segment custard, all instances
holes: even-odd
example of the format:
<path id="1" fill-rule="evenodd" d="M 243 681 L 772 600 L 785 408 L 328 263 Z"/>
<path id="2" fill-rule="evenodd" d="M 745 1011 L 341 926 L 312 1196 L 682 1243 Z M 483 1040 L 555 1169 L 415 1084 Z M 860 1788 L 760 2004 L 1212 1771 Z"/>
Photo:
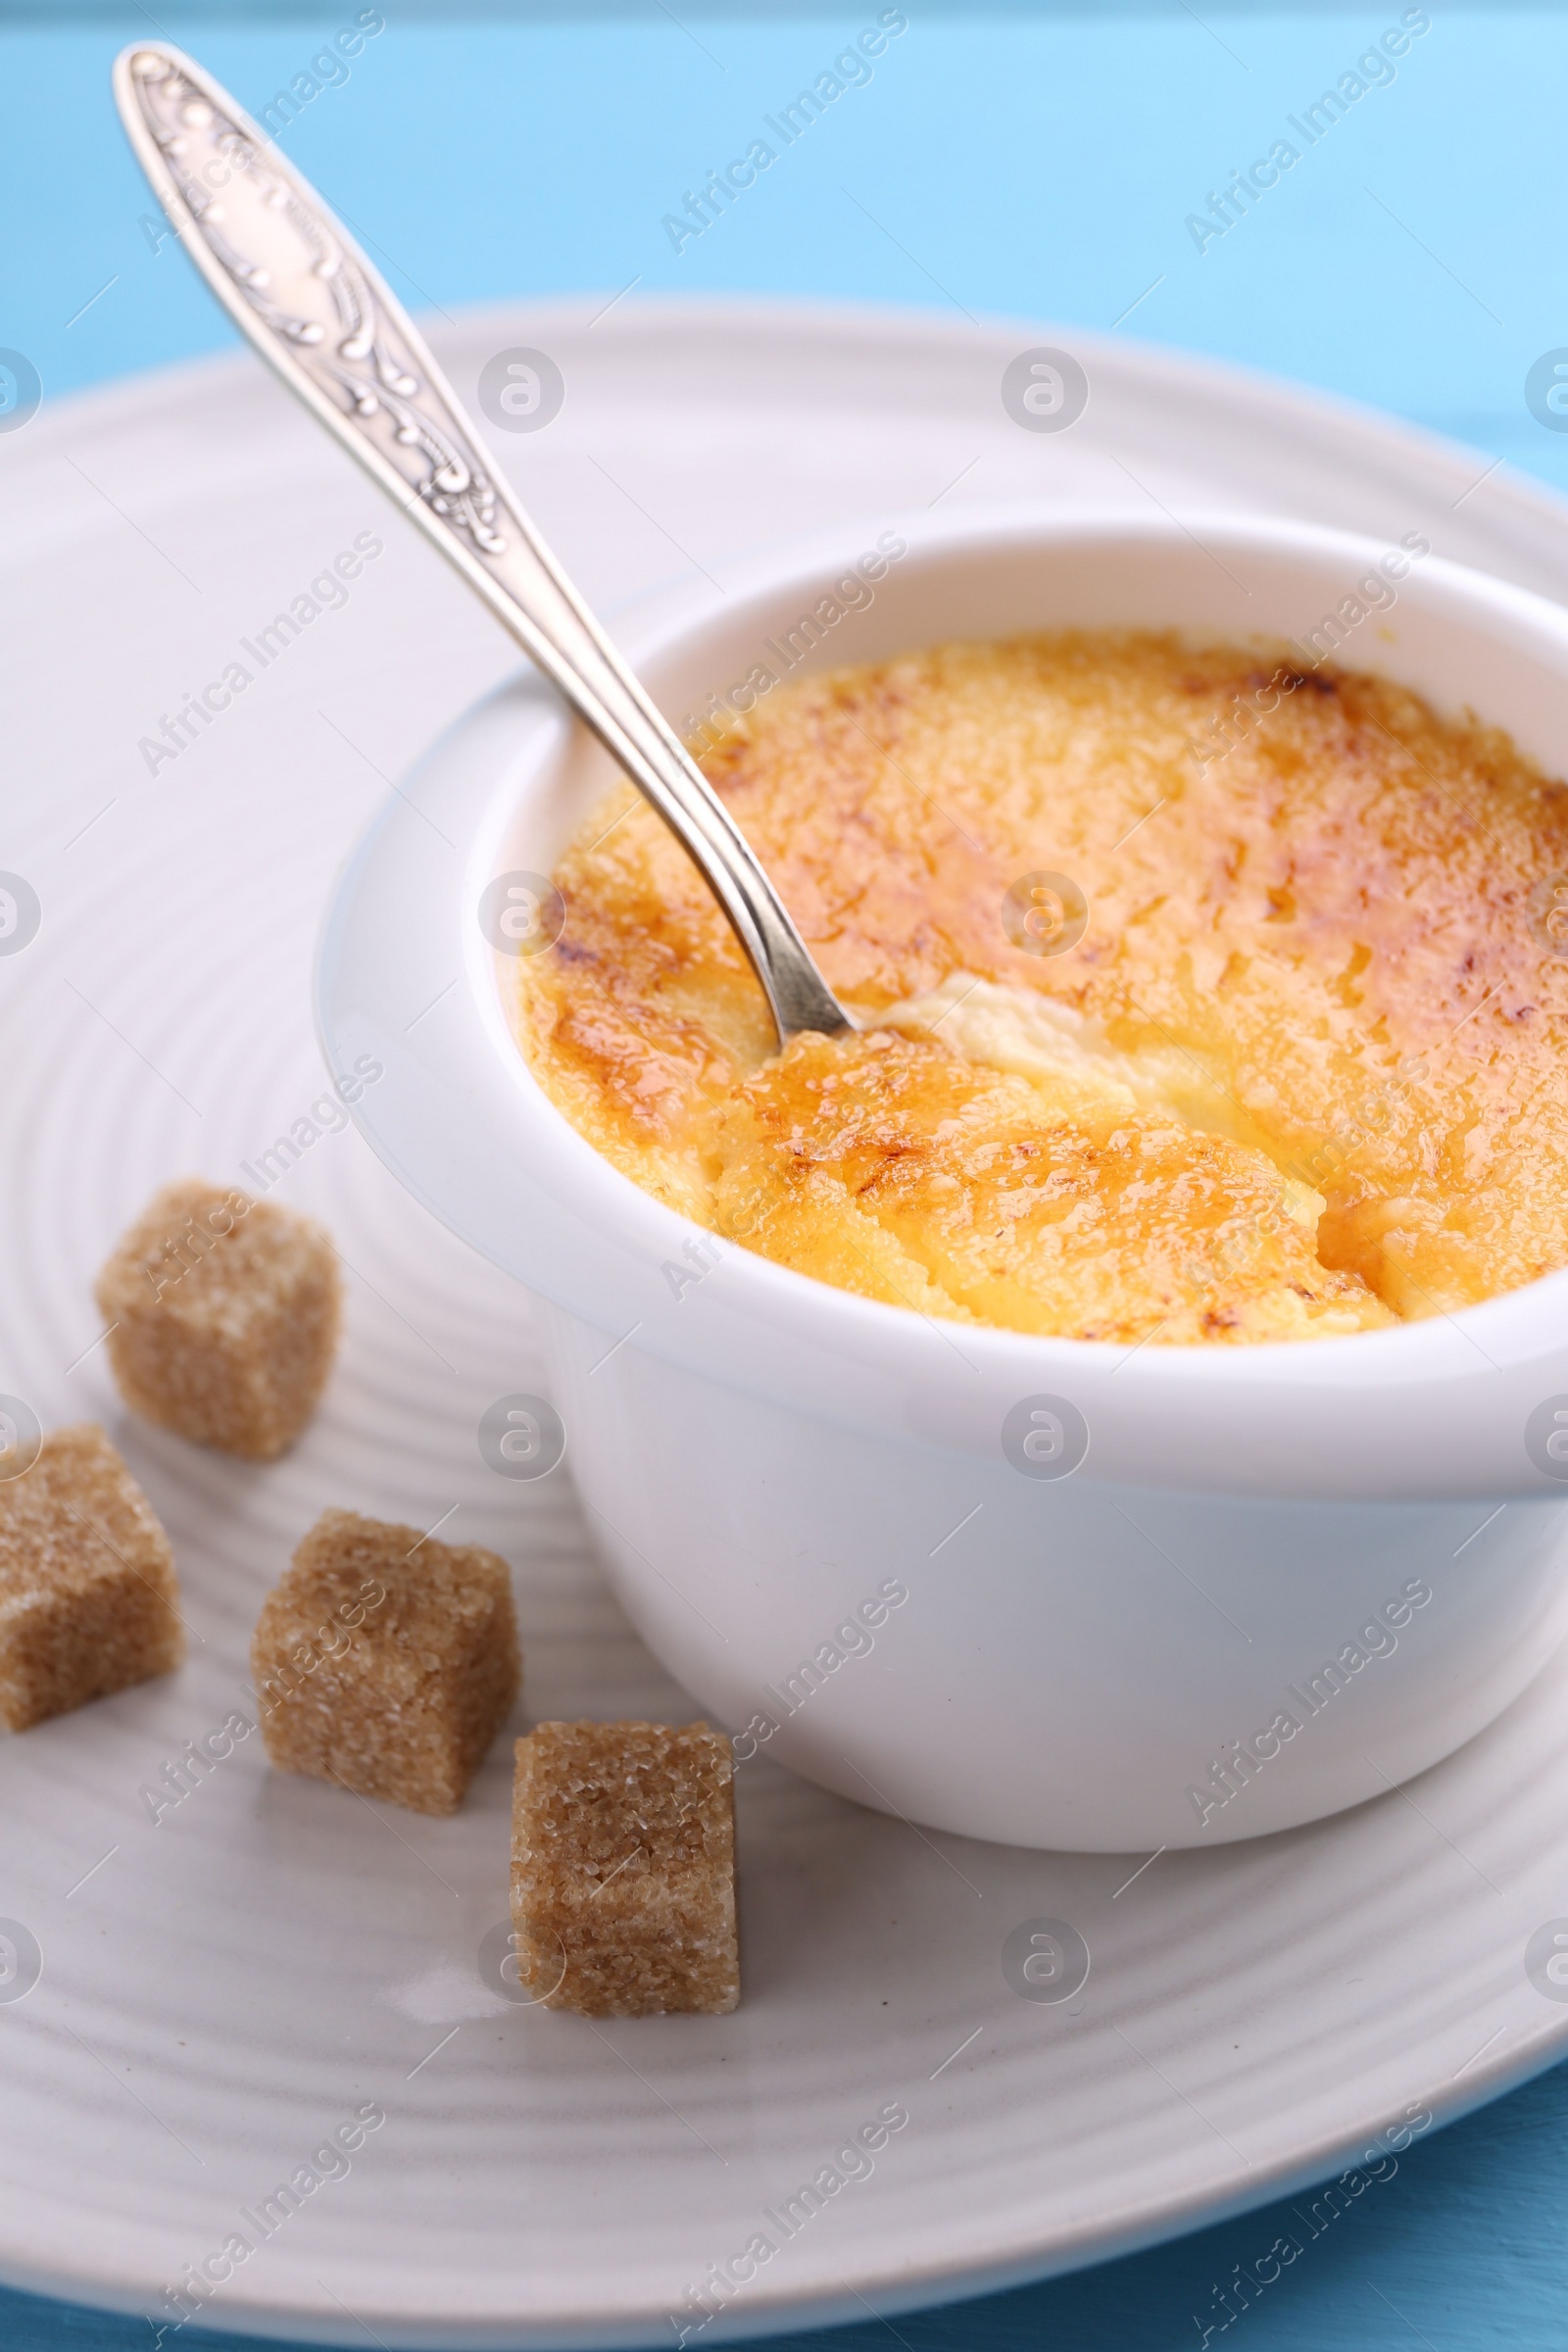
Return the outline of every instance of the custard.
<path id="1" fill-rule="evenodd" d="M 629 784 L 596 811 L 559 866 L 565 924 L 551 950 L 519 960 L 518 1036 L 538 1082 L 595 1147 L 647 1191 L 717 1234 L 822 1281 L 937 1318 L 1126 1344 L 1264 1341 L 1353 1333 L 1461 1308 L 1568 1263 L 1568 940 L 1553 929 L 1568 878 L 1568 792 L 1479 721 L 1446 721 L 1403 688 L 1276 651 L 1101 633 L 963 643 L 778 686 L 702 759 L 858 1031 L 777 1046 L 761 992 L 700 874 Z"/>

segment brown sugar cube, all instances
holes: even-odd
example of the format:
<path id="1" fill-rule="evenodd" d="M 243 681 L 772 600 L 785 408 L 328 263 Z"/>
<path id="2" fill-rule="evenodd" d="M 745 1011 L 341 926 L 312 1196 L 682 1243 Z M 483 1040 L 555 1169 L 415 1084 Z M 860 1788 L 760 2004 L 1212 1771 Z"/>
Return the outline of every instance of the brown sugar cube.
<path id="1" fill-rule="evenodd" d="M 130 1408 L 179 1435 L 249 1459 L 271 1459 L 293 1444 L 314 1412 L 335 1352 L 340 1319 L 340 1276 L 331 1237 L 316 1221 L 235 1191 L 186 1179 L 164 1188 L 122 1239 L 99 1275 L 95 1297 L 109 1330 L 107 1348 L 121 1393 Z"/>
<path id="2" fill-rule="evenodd" d="M 420 1535 L 420 1530 L 331 1510 L 309 1532 L 263 1607 L 252 1642 L 251 1661 L 267 1753 L 275 1767 L 339 1783 L 360 1793 L 432 1815 L 454 1812 L 519 1690 L 521 1670 L 508 1563 L 487 1549 L 445 1545 Z"/>
<path id="3" fill-rule="evenodd" d="M 515 1745 L 511 1910 L 521 1978 L 545 2004 L 593 2016 L 635 2016 L 679 2011 L 720 2014 L 737 2007 L 739 1979 L 734 1884 L 733 1767 L 731 1744 L 701 1721 L 680 1729 L 646 1723 L 545 1722 Z"/>
<path id="4" fill-rule="evenodd" d="M 176 1667 L 185 1653 L 172 1553 L 167 1536 L 123 1460 L 99 1426 L 81 1423 L 50 1435 L 27 1472 L 0 1485 L 0 1718 L 13 1733 Z"/>

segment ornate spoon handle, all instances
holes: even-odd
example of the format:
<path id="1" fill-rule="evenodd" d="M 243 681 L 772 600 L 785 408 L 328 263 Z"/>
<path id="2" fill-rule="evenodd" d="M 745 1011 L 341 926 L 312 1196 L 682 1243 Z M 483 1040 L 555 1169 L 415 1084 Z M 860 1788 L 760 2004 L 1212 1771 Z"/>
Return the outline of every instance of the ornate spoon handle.
<path id="1" fill-rule="evenodd" d="M 714 893 L 764 987 L 782 1042 L 803 1029 L 833 1033 L 851 1026 L 743 835 L 531 525 L 419 335 L 383 280 L 316 194 L 222 89 L 181 51 L 164 42 L 136 42 L 116 60 L 114 93 L 133 149 L 187 253 L 238 326 L 290 388 L 446 556 L 585 720 L 685 846 Z"/>

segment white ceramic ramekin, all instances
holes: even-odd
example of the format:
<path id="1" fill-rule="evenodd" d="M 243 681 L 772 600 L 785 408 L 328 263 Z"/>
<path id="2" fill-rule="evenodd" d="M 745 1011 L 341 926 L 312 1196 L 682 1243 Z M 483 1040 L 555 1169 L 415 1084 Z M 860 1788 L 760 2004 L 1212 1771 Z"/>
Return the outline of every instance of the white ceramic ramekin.
<path id="1" fill-rule="evenodd" d="M 1345 1340 L 1247 1348 L 1120 1348 L 939 1324 L 836 1291 L 702 1235 L 608 1166 L 543 1097 L 511 1039 L 505 1005 L 513 972 L 479 930 L 478 901 L 501 872 L 545 872 L 612 776 L 541 684 L 522 679 L 470 712 L 423 762 L 353 858 L 325 930 L 318 978 L 319 1022 L 332 1067 L 372 1052 L 386 1072 L 355 1108 L 372 1147 L 440 1219 L 539 1296 L 567 1454 L 618 1593 L 655 1652 L 741 1741 L 850 1796 L 957 1833 L 1047 1847 L 1139 1851 L 1258 1835 L 1352 1805 L 1435 1762 L 1492 1721 L 1568 1631 L 1563 1485 L 1526 1447 L 1531 1415 L 1568 1397 L 1568 1272 L 1455 1316 Z M 678 722 L 806 642 L 801 616 L 818 614 L 818 639 L 799 669 L 858 662 L 949 637 L 1064 626 L 1134 625 L 1318 643 L 1337 615 L 1339 661 L 1406 682 L 1448 712 L 1470 705 L 1558 774 L 1568 772 L 1568 612 L 1433 555 L 1287 523 L 1013 509 L 950 524 L 896 522 L 901 553 L 877 572 L 886 519 L 759 561 L 725 595 L 684 590 L 631 615 L 620 634 L 632 661 Z M 1088 1454 L 1069 1477 L 1026 1475 L 1004 1450 L 1004 1423 L 1063 1398 L 1088 1428 Z M 459 847 L 449 857 L 410 799 Z"/>

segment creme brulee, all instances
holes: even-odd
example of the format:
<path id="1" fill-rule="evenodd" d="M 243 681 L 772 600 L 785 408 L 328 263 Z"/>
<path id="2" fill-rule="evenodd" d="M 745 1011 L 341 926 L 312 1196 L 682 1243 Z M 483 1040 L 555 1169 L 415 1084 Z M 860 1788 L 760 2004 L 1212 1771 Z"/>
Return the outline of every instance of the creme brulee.
<path id="1" fill-rule="evenodd" d="M 718 1234 L 824 1282 L 938 1317 L 1089 1340 L 1241 1343 L 1352 1333 L 1472 1304 L 1568 1263 L 1568 967 L 1544 921 L 1555 876 L 1568 874 L 1568 796 L 1494 729 L 1440 720 L 1417 697 L 1380 679 L 1169 636 L 1100 634 L 963 643 L 778 687 L 704 761 L 861 1034 L 777 1046 L 762 996 L 706 884 L 628 784 L 585 827 L 556 873 L 568 912 L 555 948 L 520 964 L 519 1039 L 539 1083 L 597 1149 L 647 1190 Z M 1067 878 L 1088 907 L 1080 937 L 1060 919 L 1082 903 L 1014 887 L 1043 872 Z M 1239 695 L 1250 715 L 1215 753 Z"/>

